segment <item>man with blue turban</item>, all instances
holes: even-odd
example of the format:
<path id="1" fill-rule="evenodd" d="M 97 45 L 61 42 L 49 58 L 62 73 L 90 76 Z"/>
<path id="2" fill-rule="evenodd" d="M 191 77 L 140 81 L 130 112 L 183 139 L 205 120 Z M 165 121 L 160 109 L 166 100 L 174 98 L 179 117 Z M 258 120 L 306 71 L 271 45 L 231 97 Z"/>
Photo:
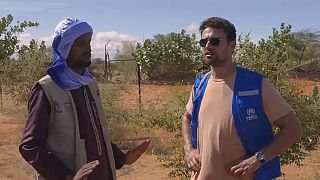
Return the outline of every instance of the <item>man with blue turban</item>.
<path id="1" fill-rule="evenodd" d="M 33 166 L 36 171 L 36 179 L 56 180 L 71 179 L 78 180 L 82 179 L 95 180 L 116 180 L 115 170 L 120 168 L 125 164 L 132 164 L 143 154 L 150 144 L 150 141 L 146 141 L 139 146 L 125 154 L 116 145 L 111 142 L 106 126 L 106 122 L 103 110 L 98 86 L 96 80 L 89 74 L 87 69 L 91 63 L 91 41 L 93 30 L 89 24 L 72 18 L 66 18 L 59 23 L 56 27 L 52 44 L 53 52 L 53 65 L 47 70 L 48 75 L 39 80 L 34 87 L 28 103 L 29 114 L 21 144 L 19 148 L 21 154 L 28 163 Z"/>

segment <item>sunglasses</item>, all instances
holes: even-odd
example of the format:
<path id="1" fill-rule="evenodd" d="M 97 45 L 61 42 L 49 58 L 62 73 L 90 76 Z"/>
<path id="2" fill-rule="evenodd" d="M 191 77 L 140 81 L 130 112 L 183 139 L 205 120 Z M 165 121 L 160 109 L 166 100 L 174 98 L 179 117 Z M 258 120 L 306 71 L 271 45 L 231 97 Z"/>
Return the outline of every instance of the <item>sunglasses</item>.
<path id="1" fill-rule="evenodd" d="M 209 43 L 213 46 L 218 46 L 220 43 L 220 39 L 218 38 L 213 37 L 213 38 L 200 39 L 199 43 L 201 47 L 205 47 L 207 44 L 209 40 Z"/>

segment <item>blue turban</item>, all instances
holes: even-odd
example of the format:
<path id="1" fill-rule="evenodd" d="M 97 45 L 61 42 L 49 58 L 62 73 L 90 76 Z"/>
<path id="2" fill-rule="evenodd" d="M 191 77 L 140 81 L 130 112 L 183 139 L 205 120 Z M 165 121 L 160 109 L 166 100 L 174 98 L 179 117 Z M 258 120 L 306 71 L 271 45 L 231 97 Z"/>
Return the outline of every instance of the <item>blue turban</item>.
<path id="1" fill-rule="evenodd" d="M 58 84 L 62 88 L 68 90 L 77 89 L 83 85 L 87 85 L 94 79 L 88 72 L 87 67 L 82 75 L 78 74 L 68 67 L 66 63 L 66 60 L 70 52 L 72 46 L 75 40 L 80 36 L 86 33 L 92 33 L 93 31 L 90 25 L 87 23 L 74 18 L 66 18 L 57 24 L 55 29 L 52 46 L 53 50 L 53 62 L 52 66 L 48 69 L 47 73 L 50 75 L 54 82 Z"/>

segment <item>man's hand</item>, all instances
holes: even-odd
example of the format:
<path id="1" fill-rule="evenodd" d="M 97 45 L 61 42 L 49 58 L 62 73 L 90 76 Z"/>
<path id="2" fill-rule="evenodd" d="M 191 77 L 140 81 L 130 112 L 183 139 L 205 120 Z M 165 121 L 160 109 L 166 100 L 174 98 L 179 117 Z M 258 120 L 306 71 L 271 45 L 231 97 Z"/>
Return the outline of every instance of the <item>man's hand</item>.
<path id="1" fill-rule="evenodd" d="M 89 174 L 92 173 L 95 168 L 99 165 L 99 161 L 97 160 L 93 161 L 92 161 L 82 166 L 77 172 L 73 179 L 74 180 L 86 180 Z"/>
<path id="2" fill-rule="evenodd" d="M 235 176 L 243 176 L 254 173 L 262 164 L 256 159 L 255 155 L 251 157 L 244 160 L 243 160 L 236 162 L 230 164 L 230 165 L 226 167 L 226 170 L 230 175 Z"/>
<path id="3" fill-rule="evenodd" d="M 195 172 L 199 172 L 201 168 L 201 160 L 200 155 L 197 149 L 191 149 L 188 151 L 186 151 L 186 156 L 185 156 L 188 168 L 189 168 L 193 171 Z"/>
<path id="4" fill-rule="evenodd" d="M 142 144 L 131 150 L 126 154 L 126 158 L 124 163 L 127 165 L 129 165 L 133 163 L 146 151 L 150 144 L 150 140 L 146 140 L 148 141 L 144 141 Z"/>

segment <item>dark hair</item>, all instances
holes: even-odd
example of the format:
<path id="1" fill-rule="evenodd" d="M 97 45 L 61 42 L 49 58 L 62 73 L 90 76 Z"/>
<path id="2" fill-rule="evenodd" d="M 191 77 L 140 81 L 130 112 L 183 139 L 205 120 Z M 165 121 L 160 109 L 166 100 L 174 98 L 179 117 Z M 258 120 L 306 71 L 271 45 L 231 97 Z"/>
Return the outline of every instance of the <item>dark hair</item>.
<path id="1" fill-rule="evenodd" d="M 230 42 L 236 39 L 236 30 L 233 24 L 227 20 L 223 18 L 217 17 L 212 17 L 208 18 L 201 23 L 199 29 L 202 37 L 202 33 L 204 30 L 205 29 L 209 27 L 214 28 L 221 29 L 225 32 L 228 42 Z"/>

